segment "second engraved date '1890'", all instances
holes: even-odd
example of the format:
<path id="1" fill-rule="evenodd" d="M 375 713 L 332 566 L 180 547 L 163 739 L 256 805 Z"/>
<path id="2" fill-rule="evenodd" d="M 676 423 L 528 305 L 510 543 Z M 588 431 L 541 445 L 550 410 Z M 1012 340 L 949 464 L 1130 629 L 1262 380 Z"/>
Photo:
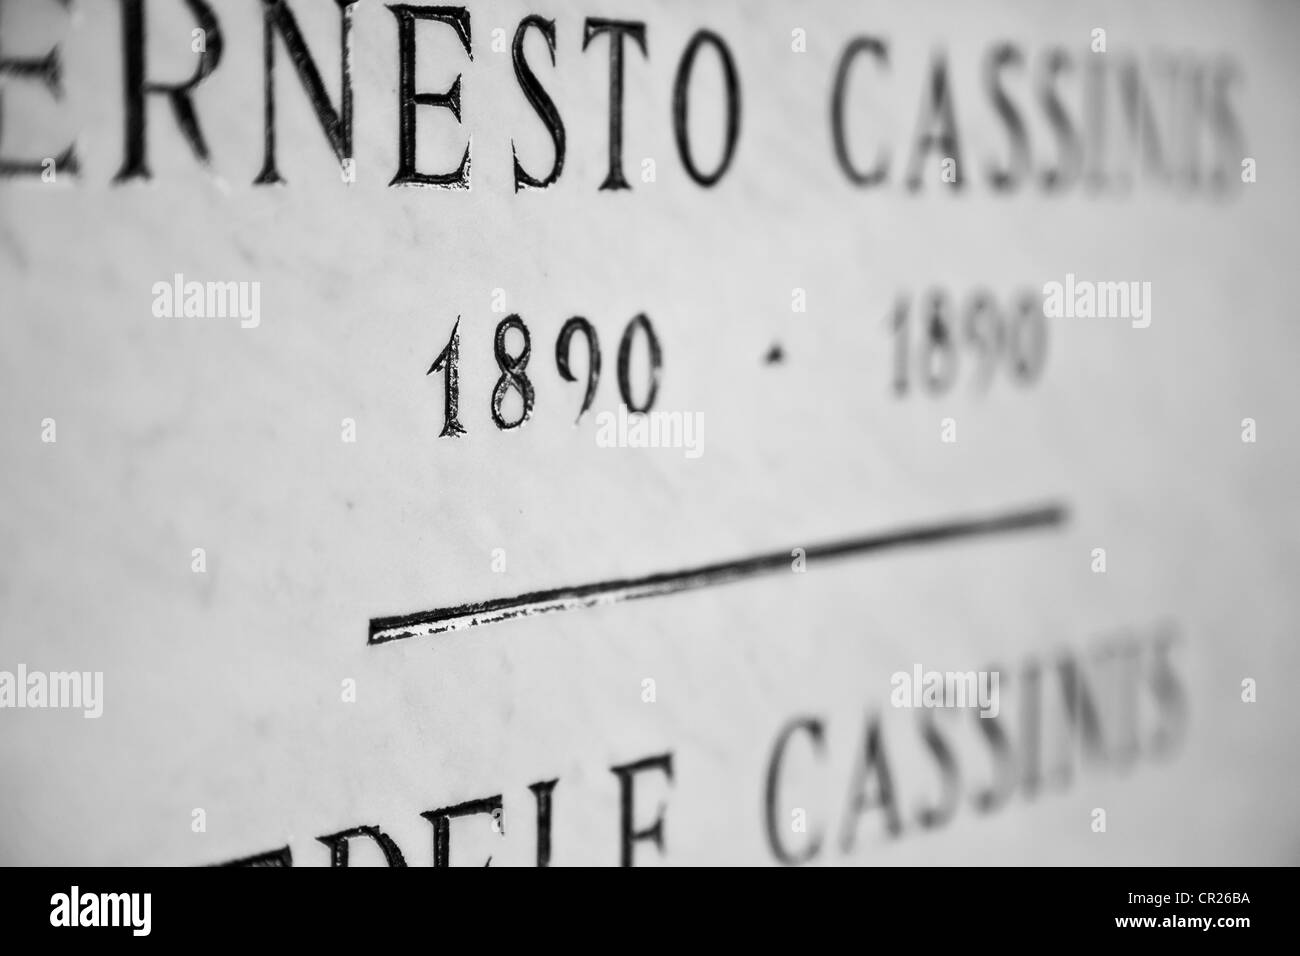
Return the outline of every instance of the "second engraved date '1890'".
<path id="1" fill-rule="evenodd" d="M 1030 290 L 1017 294 L 1006 313 L 992 294 L 984 289 L 974 289 L 958 313 L 945 290 L 937 287 L 918 297 L 915 319 L 911 295 L 899 294 L 890 318 L 893 341 L 893 390 L 900 399 L 916 388 L 935 397 L 949 392 L 973 358 L 973 370 L 965 376 L 981 391 L 988 388 L 999 371 L 1021 386 L 1032 385 L 1041 374 L 1047 355 L 1047 328 L 1040 301 Z"/>

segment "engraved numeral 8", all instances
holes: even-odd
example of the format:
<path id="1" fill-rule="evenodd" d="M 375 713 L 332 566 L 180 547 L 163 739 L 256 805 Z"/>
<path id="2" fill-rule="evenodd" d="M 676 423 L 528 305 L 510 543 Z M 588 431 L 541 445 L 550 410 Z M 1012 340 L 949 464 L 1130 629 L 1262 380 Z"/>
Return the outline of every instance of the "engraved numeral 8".
<path id="1" fill-rule="evenodd" d="M 510 430 L 523 425 L 531 415 L 534 403 L 534 389 L 524 371 L 531 353 L 531 343 L 529 331 L 518 315 L 514 313 L 502 320 L 496 328 L 494 350 L 497 363 L 502 372 L 493 391 L 491 409 L 492 418 L 499 429 Z M 502 404 L 507 393 L 512 387 L 519 392 L 522 400 L 522 410 L 518 419 L 510 423 L 502 417 Z M 523 337 L 523 347 L 518 356 L 511 356 L 506 349 L 506 335 L 512 329 L 517 329 Z"/>

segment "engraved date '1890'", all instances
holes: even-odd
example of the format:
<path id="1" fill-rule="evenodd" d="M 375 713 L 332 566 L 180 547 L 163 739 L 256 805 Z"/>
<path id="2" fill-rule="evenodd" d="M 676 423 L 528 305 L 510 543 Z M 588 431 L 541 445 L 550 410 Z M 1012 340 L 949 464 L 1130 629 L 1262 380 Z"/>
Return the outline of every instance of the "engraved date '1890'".
<path id="1" fill-rule="evenodd" d="M 497 325 L 494 336 L 494 352 L 500 375 L 491 394 L 491 416 L 498 429 L 506 431 L 522 427 L 531 417 L 535 401 L 535 393 L 527 368 L 531 353 L 531 333 L 519 314 L 511 314 Z M 657 394 L 662 366 L 662 348 L 649 318 L 643 313 L 634 317 L 625 328 L 619 346 L 617 365 L 618 387 L 622 403 L 633 413 L 647 412 L 652 408 Z M 578 381 L 571 367 L 571 344 L 575 335 L 581 335 L 585 341 L 588 358 L 585 390 L 575 423 L 588 411 L 594 400 L 601 372 L 601 353 L 597 331 L 586 318 L 575 316 L 565 322 L 556 340 L 555 354 L 557 370 L 566 382 Z M 460 346 L 458 317 L 450 338 L 425 374 L 444 373 L 444 423 L 439 437 L 452 437 L 467 434 L 459 419 L 460 386 L 459 382 Z M 645 337 L 648 350 L 648 378 L 643 399 L 634 398 L 631 380 L 632 351 L 638 331 Z M 507 410 L 506 399 L 513 390 L 519 397 L 518 407 Z M 514 350 L 506 340 L 511 331 L 519 333 L 520 343 Z"/>

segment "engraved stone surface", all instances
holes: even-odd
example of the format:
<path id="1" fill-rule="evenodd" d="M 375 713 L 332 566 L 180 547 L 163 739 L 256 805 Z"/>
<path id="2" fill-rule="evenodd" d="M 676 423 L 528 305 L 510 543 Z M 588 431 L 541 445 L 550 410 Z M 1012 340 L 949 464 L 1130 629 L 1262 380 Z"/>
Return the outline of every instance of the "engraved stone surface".
<path id="1" fill-rule="evenodd" d="M 219 27 L 196 37 L 202 4 L 144 2 L 134 48 L 130 3 L 0 2 L 0 60 L 58 54 L 57 98 L 38 69 L 0 71 L 0 158 L 18 164 L 0 179 L 0 666 L 15 697 L 0 712 L 0 864 L 210 864 L 282 851 L 293 865 L 573 865 L 1054 863 L 1295 863 L 1300 853 L 1296 696 L 1300 513 L 1297 509 L 1295 262 L 1298 8 L 1280 3 L 1135 4 L 473 3 L 459 27 L 364 0 L 350 8 L 350 133 L 345 137 L 337 4 L 271 4 L 276 184 L 254 183 L 267 166 L 263 8 L 253 0 L 211 2 Z M 102 673 L 101 712 L 28 705 L 32 673 Z M 142 92 L 143 126 L 130 125 L 132 56 L 152 83 L 181 84 L 210 64 L 190 97 L 207 164 L 162 94 Z M 998 674 L 996 713 L 927 704 L 928 673 Z M 453 180 L 468 146 L 467 188 L 398 182 L 406 113 L 416 169 Z M 611 53 L 621 43 L 620 190 L 611 183 Z M 542 24 L 528 28 L 520 53 L 544 99 L 528 95 L 511 47 L 528 14 L 553 21 L 553 60 Z M 546 188 L 518 188 L 514 162 L 539 183 L 556 164 L 547 103 L 564 125 L 562 170 Z M 297 36 L 319 75 L 323 125 L 285 38 Z M 445 94 L 459 75 L 459 109 L 402 103 L 402 94 Z M 599 17 L 644 23 L 644 42 L 597 26 Z M 652 393 L 659 448 L 633 413 Z M 246 308 L 214 316 L 212 292 Z M 1066 314 L 1043 314 L 1051 282 Z M 593 340 L 602 361 L 587 404 Z"/>

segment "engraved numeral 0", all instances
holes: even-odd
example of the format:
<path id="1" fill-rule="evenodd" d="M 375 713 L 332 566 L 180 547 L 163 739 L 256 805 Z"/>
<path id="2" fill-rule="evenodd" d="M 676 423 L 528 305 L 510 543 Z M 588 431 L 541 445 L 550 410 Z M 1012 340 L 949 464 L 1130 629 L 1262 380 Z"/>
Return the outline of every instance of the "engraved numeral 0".
<path id="1" fill-rule="evenodd" d="M 1042 300 L 1032 292 L 1025 292 L 1018 301 L 1016 315 L 1010 332 L 1012 368 L 1013 377 L 1020 385 L 1031 385 L 1040 375 L 1046 358 L 1047 346 L 1047 324 L 1043 311 Z"/>
<path id="2" fill-rule="evenodd" d="M 639 413 L 647 411 L 652 407 L 657 393 L 662 362 L 662 354 L 659 342 L 646 315 L 642 312 L 632 319 L 626 328 L 620 343 L 618 359 L 618 378 L 620 394 L 623 402 L 630 412 Z M 630 381 L 630 364 L 633 336 L 638 327 L 644 331 L 649 349 L 649 385 L 644 403 L 638 406 L 632 399 Z"/>

